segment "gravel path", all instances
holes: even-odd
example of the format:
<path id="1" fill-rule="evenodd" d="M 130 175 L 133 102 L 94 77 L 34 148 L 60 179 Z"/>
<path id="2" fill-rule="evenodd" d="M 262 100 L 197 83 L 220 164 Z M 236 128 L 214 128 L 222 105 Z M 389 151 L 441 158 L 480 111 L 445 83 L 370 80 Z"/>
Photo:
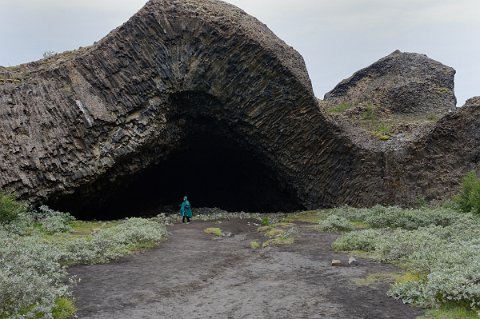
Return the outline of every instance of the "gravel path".
<path id="1" fill-rule="evenodd" d="M 359 265 L 352 267 L 331 267 L 331 259 L 337 258 L 346 261 L 348 256 L 336 254 L 329 248 L 336 235 L 316 232 L 303 225 L 294 245 L 287 247 L 276 247 L 253 251 L 249 245 L 250 241 L 260 238 L 252 221 L 234 220 L 218 224 L 209 222 L 194 222 L 188 225 L 175 225 L 170 228 L 171 235 L 168 240 L 155 249 L 142 254 L 132 255 L 110 264 L 72 267 L 70 272 L 82 279 L 74 291 L 78 309 L 78 318 L 114 318 L 118 319 L 161 318 L 346 318 L 363 318 L 367 319 L 386 318 L 415 318 L 420 312 L 386 296 L 387 285 L 381 284 L 367 287 L 355 285 L 354 280 L 376 272 L 395 271 L 394 267 L 360 259 Z M 202 232 L 206 227 L 219 227 L 226 232 L 231 232 L 234 236 L 217 239 Z"/>

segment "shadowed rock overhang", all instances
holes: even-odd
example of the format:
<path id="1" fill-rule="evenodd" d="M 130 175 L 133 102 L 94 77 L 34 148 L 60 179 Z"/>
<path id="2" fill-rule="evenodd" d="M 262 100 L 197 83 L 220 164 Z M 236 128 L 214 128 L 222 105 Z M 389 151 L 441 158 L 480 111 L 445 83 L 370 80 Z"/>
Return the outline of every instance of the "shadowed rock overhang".
<path id="1" fill-rule="evenodd" d="M 365 205 L 384 203 L 408 205 L 420 198 L 433 199 L 443 198 L 456 190 L 459 176 L 479 166 L 479 107 L 466 108 L 447 115 L 427 134 L 413 143 L 387 149 L 374 141 L 367 141 L 351 127 L 333 122 L 318 106 L 302 57 L 277 37 L 262 23 L 233 6 L 215 0 L 152 0 L 134 16 L 95 45 L 16 67 L 0 68 L 0 187 L 35 203 L 46 202 L 68 209 L 96 213 L 113 206 L 124 207 L 134 200 L 139 203 L 154 202 L 167 205 L 179 201 L 185 192 L 193 192 L 198 204 L 271 211 L 323 207 L 342 204 Z"/>

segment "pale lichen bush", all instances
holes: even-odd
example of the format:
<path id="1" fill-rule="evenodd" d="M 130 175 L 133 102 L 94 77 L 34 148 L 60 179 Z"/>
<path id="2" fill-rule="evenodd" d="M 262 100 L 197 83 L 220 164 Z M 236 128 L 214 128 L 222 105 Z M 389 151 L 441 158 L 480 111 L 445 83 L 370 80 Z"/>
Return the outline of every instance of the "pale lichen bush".
<path id="1" fill-rule="evenodd" d="M 59 298 L 69 297 L 72 286 L 75 282 L 74 278 L 69 277 L 66 269 L 66 265 L 82 263 L 90 264 L 109 261 L 126 255 L 136 247 L 145 244 L 157 243 L 167 236 L 166 226 L 155 221 L 138 218 L 127 219 L 112 227 L 100 230 L 92 235 L 83 237 L 73 236 L 52 236 L 51 232 L 66 231 L 65 226 L 71 218 L 56 212 L 44 211 L 45 214 L 36 216 L 31 219 L 30 223 L 41 223 L 41 229 L 50 235 L 45 238 L 44 233 L 36 231 L 30 231 L 30 235 L 8 231 L 4 227 L 0 227 L 0 318 L 52 318 L 52 313 Z"/>
<path id="2" fill-rule="evenodd" d="M 467 305 L 473 309 L 480 310 L 480 219 L 470 214 L 459 213 L 450 209 L 440 208 L 411 209 L 389 208 L 383 208 L 378 206 L 371 209 L 361 209 L 357 212 L 349 207 L 344 215 L 352 219 L 364 221 L 377 229 L 369 229 L 347 233 L 334 242 L 333 247 L 338 250 L 345 251 L 361 250 L 369 252 L 370 256 L 380 261 L 394 262 L 402 265 L 409 270 L 420 274 L 418 280 L 410 280 L 398 282 L 391 287 L 389 294 L 394 297 L 400 299 L 404 302 L 430 307 L 451 303 Z M 336 209 L 335 213 L 341 213 L 341 209 Z"/>
<path id="3" fill-rule="evenodd" d="M 66 268 L 60 262 L 63 253 L 54 246 L 44 243 L 39 236 L 20 236 L 0 230 L 0 317 L 13 318 L 35 318 L 39 314 L 44 314 L 39 317 L 51 318 L 51 313 L 57 299 L 70 294 L 69 284 L 73 282 L 73 278 L 68 278 Z"/>
<path id="4" fill-rule="evenodd" d="M 326 231 L 332 232 L 339 231 L 350 231 L 354 228 L 352 223 L 344 217 L 336 215 L 329 215 L 327 218 L 319 223 L 320 227 L 321 230 Z"/>

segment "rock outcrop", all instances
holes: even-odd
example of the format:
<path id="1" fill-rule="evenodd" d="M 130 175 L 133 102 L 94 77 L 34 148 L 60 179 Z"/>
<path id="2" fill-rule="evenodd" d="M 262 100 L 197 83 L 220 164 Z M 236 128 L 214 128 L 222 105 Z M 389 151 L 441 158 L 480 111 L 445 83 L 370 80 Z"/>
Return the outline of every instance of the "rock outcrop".
<path id="1" fill-rule="evenodd" d="M 455 70 L 429 58 L 425 55 L 414 53 L 403 53 L 398 50 L 374 63 L 370 66 L 355 73 L 349 78 L 342 81 L 331 91 L 325 95 L 325 100 L 331 104 L 347 103 L 352 105 L 371 104 L 384 108 L 397 113 L 444 113 L 455 108 L 456 100 L 454 93 L 454 80 Z"/>
<path id="2" fill-rule="evenodd" d="M 422 140 L 398 148 L 385 150 L 373 142 L 365 143 L 351 135 L 355 132 L 330 120 L 318 106 L 302 57 L 277 37 L 264 25 L 235 7 L 216 0 L 152 0 L 132 18 L 93 46 L 16 67 L 0 69 L 0 187 L 35 203 L 46 202 L 56 207 L 81 212 L 81 216 L 98 217 L 99 212 L 113 206 L 118 211 L 132 204 L 137 206 L 149 200 L 170 204 L 178 202 L 185 193 L 192 194 L 196 205 L 218 205 L 226 208 L 243 205 L 260 210 L 285 210 L 331 206 L 340 204 L 369 205 L 377 203 L 410 204 L 420 197 L 430 199 L 441 198 L 454 192 L 460 176 L 479 164 L 479 108 L 462 110 L 446 117 Z M 434 104 L 452 106 L 451 83 L 442 83 L 453 73 L 447 67 L 438 84 L 439 91 Z M 430 107 L 416 104 L 416 111 Z"/>
<path id="3" fill-rule="evenodd" d="M 479 107 L 480 105 L 480 96 L 475 96 L 477 97 L 473 97 L 467 100 L 466 101 L 464 107 L 470 107 L 474 106 Z"/>

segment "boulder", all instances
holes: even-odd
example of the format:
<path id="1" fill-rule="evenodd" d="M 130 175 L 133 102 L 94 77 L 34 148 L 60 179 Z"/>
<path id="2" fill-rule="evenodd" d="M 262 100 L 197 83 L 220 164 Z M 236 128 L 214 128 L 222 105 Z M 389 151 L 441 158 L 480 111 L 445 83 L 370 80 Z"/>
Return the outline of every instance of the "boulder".
<path id="1" fill-rule="evenodd" d="M 342 265 L 342 264 L 341 260 L 338 260 L 334 259 L 333 261 L 332 259 L 331 265 L 335 267 L 343 266 Z"/>

